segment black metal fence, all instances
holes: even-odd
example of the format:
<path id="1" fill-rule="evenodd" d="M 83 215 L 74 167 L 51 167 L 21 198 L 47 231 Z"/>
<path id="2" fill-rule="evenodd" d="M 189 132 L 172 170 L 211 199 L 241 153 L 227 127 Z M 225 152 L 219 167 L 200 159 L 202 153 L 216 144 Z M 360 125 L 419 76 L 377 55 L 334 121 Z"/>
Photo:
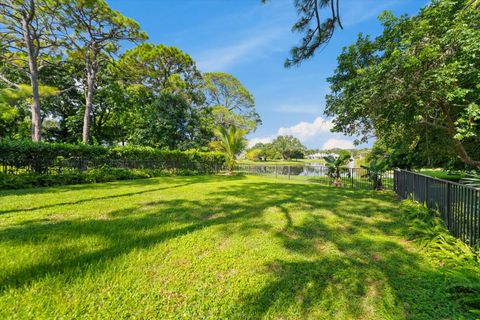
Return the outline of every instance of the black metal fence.
<path id="1" fill-rule="evenodd" d="M 462 184 L 435 178 L 424 175 L 403 170 L 395 170 L 394 175 L 394 191 L 403 199 L 410 198 L 421 203 L 425 203 L 428 208 L 438 210 L 445 225 L 455 237 L 459 238 L 470 245 L 480 245 L 480 190 Z"/>
<path id="2" fill-rule="evenodd" d="M 222 169 L 221 165 L 214 164 L 195 161 L 169 161 L 147 160 L 107 160 L 103 159 L 99 160 L 88 160 L 80 158 L 71 158 L 69 159 L 61 158 L 49 160 L 40 160 L 36 159 L 19 161 L 17 160 L 0 160 L 0 173 L 9 174 L 23 174 L 27 173 L 46 174 L 56 174 L 74 171 L 85 171 L 93 169 L 103 168 L 142 169 L 173 170 L 190 170 L 202 173 L 217 173 Z"/>
<path id="3" fill-rule="evenodd" d="M 239 165 L 235 168 L 237 172 L 249 175 L 259 175 L 294 180 L 306 180 L 326 185 L 332 185 L 336 180 L 329 175 L 328 168 L 320 165 L 256 165 Z M 340 186 L 345 187 L 364 189 L 373 189 L 373 182 L 369 180 L 367 175 L 368 171 L 363 168 L 346 168 L 340 172 Z M 381 178 L 382 183 L 384 188 L 389 189 L 393 189 L 393 171 L 387 171 Z"/>

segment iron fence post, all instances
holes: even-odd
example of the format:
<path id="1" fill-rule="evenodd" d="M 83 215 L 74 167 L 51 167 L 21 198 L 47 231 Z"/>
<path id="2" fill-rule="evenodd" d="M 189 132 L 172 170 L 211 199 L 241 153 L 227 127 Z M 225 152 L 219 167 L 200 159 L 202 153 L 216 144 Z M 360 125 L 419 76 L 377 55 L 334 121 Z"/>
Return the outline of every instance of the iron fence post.
<path id="1" fill-rule="evenodd" d="M 430 207 L 429 198 L 429 188 L 430 180 L 429 178 L 425 178 L 425 189 L 424 194 L 425 200 L 427 207 Z"/>
<path id="2" fill-rule="evenodd" d="M 354 181 L 353 174 L 354 170 L 353 168 L 349 168 L 350 172 L 351 183 L 351 187 L 354 188 Z"/>
<path id="3" fill-rule="evenodd" d="M 393 184 L 393 189 L 398 196 L 397 187 L 397 181 L 398 177 L 397 172 L 395 169 L 393 172 L 393 179 L 394 177 Z"/>
<path id="4" fill-rule="evenodd" d="M 451 227 L 451 184 L 447 184 L 447 188 L 446 205 L 446 220 L 447 228 L 450 229 Z"/>

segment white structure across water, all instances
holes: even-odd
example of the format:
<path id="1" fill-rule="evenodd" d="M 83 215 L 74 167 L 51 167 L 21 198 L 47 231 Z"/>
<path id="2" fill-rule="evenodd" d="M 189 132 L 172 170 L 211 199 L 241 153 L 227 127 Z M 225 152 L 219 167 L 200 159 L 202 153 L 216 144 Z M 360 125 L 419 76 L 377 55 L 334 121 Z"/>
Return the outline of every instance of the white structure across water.
<path id="1" fill-rule="evenodd" d="M 316 154 L 307 155 L 307 158 L 310 159 L 322 159 L 327 156 L 334 156 L 332 157 L 337 158 L 339 155 L 335 153 L 314 153 Z"/>

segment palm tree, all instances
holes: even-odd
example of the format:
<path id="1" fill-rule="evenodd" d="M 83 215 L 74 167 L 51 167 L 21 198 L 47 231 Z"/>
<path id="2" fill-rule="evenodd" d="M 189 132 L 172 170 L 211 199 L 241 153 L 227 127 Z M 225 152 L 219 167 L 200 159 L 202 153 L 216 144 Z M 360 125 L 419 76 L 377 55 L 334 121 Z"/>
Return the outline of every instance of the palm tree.
<path id="1" fill-rule="evenodd" d="M 227 129 L 223 127 L 220 127 L 215 130 L 215 136 L 219 139 L 218 144 L 218 148 L 225 154 L 227 166 L 230 175 L 231 174 L 236 163 L 236 159 L 237 155 L 243 151 L 246 146 L 246 140 L 244 139 L 245 131 L 240 129 L 237 127 L 232 125 Z"/>
<path id="2" fill-rule="evenodd" d="M 345 153 L 335 157 L 330 155 L 324 157 L 325 162 L 325 166 L 327 167 L 328 172 L 328 176 L 334 179 L 333 185 L 338 187 L 342 186 L 341 173 L 347 171 L 347 165 L 351 158 L 350 154 Z"/>
<path id="3" fill-rule="evenodd" d="M 364 165 L 360 166 L 368 171 L 366 174 L 362 176 L 368 178 L 368 180 L 372 182 L 372 186 L 374 190 L 380 190 L 383 188 L 383 184 L 382 180 L 388 167 L 388 163 L 385 161 L 381 159 L 375 159 L 370 162 L 368 166 L 362 166 Z"/>

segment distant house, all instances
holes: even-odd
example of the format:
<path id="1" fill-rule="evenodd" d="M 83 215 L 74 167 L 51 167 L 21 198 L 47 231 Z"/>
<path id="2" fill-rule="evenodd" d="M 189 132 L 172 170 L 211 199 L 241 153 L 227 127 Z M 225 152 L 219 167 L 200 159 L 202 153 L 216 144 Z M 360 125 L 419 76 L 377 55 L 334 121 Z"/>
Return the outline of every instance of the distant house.
<path id="1" fill-rule="evenodd" d="M 338 158 L 339 156 L 338 154 L 334 153 L 317 153 L 306 156 L 309 159 L 322 159 L 327 156 L 333 156 L 334 158 Z"/>

